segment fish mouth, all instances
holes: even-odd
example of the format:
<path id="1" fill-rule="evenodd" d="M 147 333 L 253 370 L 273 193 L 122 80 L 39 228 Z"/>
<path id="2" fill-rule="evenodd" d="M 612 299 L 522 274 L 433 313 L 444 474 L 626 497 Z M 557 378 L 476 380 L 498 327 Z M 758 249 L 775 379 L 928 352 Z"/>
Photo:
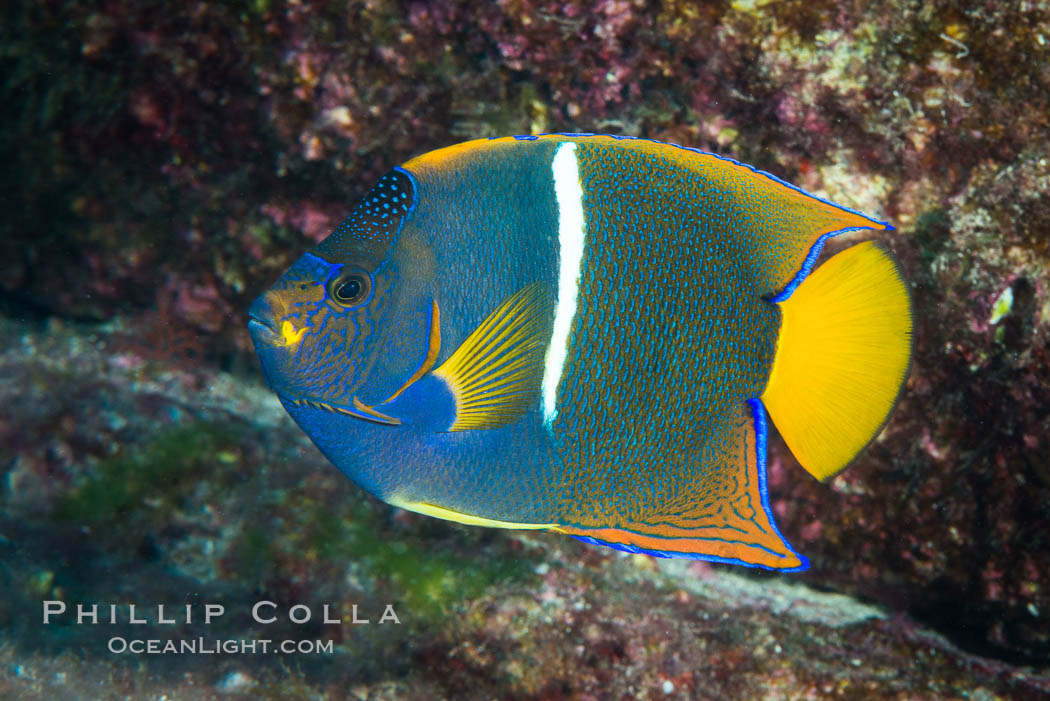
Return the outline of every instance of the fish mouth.
<path id="1" fill-rule="evenodd" d="M 285 401 L 295 406 L 314 408 L 338 414 L 345 415 L 373 423 L 389 426 L 400 426 L 402 422 L 398 418 L 389 416 L 377 411 L 354 397 L 352 401 L 352 408 L 309 399 L 294 399 L 283 397 Z"/>
<path id="2" fill-rule="evenodd" d="M 280 337 L 280 330 L 277 323 L 278 313 L 283 307 L 272 292 L 268 292 L 261 295 L 253 302 L 248 311 L 249 320 L 248 327 L 253 336 L 258 335 L 270 341 Z"/>
<path id="3" fill-rule="evenodd" d="M 275 344 L 280 336 L 272 321 L 257 318 L 253 316 L 249 318 L 248 325 L 248 329 L 250 334 L 257 342 L 261 341 L 270 344 Z"/>
<path id="4" fill-rule="evenodd" d="M 272 333 L 276 333 L 277 331 L 275 323 L 272 319 L 261 318 L 251 314 L 249 314 L 248 325 L 250 329 L 254 325 L 259 326 L 264 328 Z"/>

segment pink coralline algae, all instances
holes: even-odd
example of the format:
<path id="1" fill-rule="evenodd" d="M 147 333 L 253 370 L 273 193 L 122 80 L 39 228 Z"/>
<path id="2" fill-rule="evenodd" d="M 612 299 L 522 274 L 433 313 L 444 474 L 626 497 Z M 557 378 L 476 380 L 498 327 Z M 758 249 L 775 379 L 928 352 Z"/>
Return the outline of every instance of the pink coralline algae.
<path id="1" fill-rule="evenodd" d="M 315 242 L 319 241 L 329 234 L 341 220 L 342 214 L 335 211 L 333 207 L 329 207 L 327 212 L 309 202 L 300 202 L 293 206 L 274 203 L 269 203 L 263 206 L 261 211 L 272 219 L 277 226 L 290 226 L 299 231 L 307 238 Z"/>

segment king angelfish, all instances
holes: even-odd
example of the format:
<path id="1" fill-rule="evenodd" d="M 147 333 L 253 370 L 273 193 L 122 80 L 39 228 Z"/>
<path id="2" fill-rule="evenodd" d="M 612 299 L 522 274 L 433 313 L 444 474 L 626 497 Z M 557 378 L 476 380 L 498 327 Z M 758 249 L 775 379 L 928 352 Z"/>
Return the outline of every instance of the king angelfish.
<path id="1" fill-rule="evenodd" d="M 267 380 L 290 415 L 332 463 L 363 489 L 397 507 L 468 524 L 555 531 L 624 551 L 790 570 L 807 566 L 775 527 L 766 486 L 767 413 L 803 468 L 820 480 L 841 471 L 881 430 L 903 386 L 911 356 L 911 309 L 908 288 L 892 255 L 878 243 L 859 243 L 815 266 L 825 240 L 849 231 L 889 231 L 893 227 L 805 192 L 767 173 L 718 155 L 638 138 L 566 134 L 476 140 L 419 156 L 381 178 L 341 225 L 296 263 L 250 307 L 250 330 Z"/>

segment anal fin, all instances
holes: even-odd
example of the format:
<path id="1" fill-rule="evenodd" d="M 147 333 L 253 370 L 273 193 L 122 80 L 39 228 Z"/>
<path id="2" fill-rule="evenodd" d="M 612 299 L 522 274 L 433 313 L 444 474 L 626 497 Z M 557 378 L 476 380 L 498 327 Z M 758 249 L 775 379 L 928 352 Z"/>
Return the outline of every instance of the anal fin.
<path id="1" fill-rule="evenodd" d="M 740 441 L 737 462 L 720 466 L 728 479 L 718 481 L 718 485 L 731 485 L 728 489 L 709 494 L 701 493 L 709 483 L 701 474 L 680 488 L 692 491 L 693 508 L 675 512 L 647 514 L 644 520 L 605 524 L 572 525 L 562 524 L 553 529 L 592 543 L 630 552 L 662 557 L 690 558 L 784 571 L 798 571 L 808 568 L 808 562 L 785 541 L 774 524 L 766 489 L 766 415 L 760 400 L 753 399 L 741 408 L 743 414 L 736 438 Z"/>

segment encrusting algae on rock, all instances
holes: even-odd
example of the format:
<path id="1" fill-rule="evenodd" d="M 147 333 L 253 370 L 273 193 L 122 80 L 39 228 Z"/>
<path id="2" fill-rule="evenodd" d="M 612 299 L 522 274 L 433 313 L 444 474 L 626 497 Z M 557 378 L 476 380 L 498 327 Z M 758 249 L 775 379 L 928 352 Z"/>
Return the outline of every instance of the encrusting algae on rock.
<path id="1" fill-rule="evenodd" d="M 1050 644 L 1050 477 L 1044 457 L 1050 449 L 1050 130 L 1050 10 L 1045 3 L 840 3 L 818 0 L 742 3 L 514 2 L 238 2 L 201 5 L 44 2 L 5 3 L 0 11 L 7 110 L 0 111 L 3 188 L 12 202 L 0 241 L 0 363 L 0 467 L 5 469 L 0 578 L 15 596 L 0 608 L 8 640 L 0 695 L 97 695 L 100 678 L 129 695 L 172 679 L 160 692 L 184 698 L 239 689 L 407 697 L 573 694 L 638 696 L 673 682 L 674 696 L 749 698 L 771 688 L 796 696 L 829 695 L 1029 698 L 1045 693 Z M 791 579 L 880 603 L 893 614 L 881 622 L 834 633 L 798 625 L 787 606 L 767 615 L 724 617 L 719 603 L 649 600 L 628 588 L 642 556 L 617 569 L 615 554 L 556 537 L 451 526 L 366 500 L 318 457 L 269 392 L 219 371 L 257 379 L 246 313 L 252 298 L 343 219 L 349 203 L 398 162 L 441 145 L 476 137 L 582 128 L 694 145 L 780 175 L 812 193 L 893 222 L 898 232 L 874 237 L 892 249 L 913 289 L 915 353 L 906 388 L 886 427 L 846 470 L 826 482 L 806 478 L 774 430 L 767 443 L 769 504 L 784 537 L 810 560 L 810 570 Z M 192 685 L 168 676 L 171 660 L 146 660 L 133 672 L 109 657 L 57 659 L 17 621 L 36 604 L 20 592 L 82 585 L 94 597 L 160 598 L 207 590 L 315 601 L 403 589 L 380 575 L 408 535 L 417 551 L 449 550 L 446 592 L 462 572 L 505 560 L 551 563 L 542 588 L 485 584 L 462 629 L 457 596 L 441 603 L 455 613 L 406 643 L 363 636 L 341 642 L 344 654 L 323 674 L 313 668 L 279 685 L 254 661 L 194 668 Z M 237 397 L 239 460 L 136 491 L 117 530 L 105 513 L 76 525 L 55 510 L 111 460 L 152 459 L 151 440 L 183 422 L 227 422 L 227 413 L 200 410 L 224 393 Z M 139 347 L 164 299 L 169 328 L 200 341 L 194 362 L 171 363 L 167 347 Z M 381 553 L 363 570 L 334 555 L 357 546 L 356 536 L 322 522 L 320 512 L 373 530 Z M 725 568 L 686 561 L 695 577 L 721 577 Z M 846 234 L 827 242 L 828 257 L 864 237 Z M 765 586 L 768 573 L 735 568 Z"/>

